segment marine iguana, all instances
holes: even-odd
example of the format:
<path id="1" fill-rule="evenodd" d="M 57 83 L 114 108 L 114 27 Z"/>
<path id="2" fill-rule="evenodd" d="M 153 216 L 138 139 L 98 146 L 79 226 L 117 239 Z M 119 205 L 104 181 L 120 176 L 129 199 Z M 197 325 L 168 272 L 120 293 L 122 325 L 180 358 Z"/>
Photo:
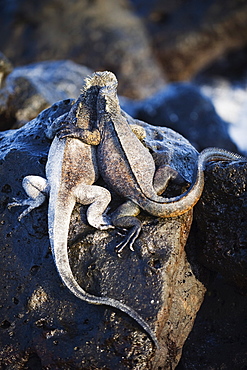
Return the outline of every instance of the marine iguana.
<path id="1" fill-rule="evenodd" d="M 134 319 L 147 333 L 158 348 L 158 341 L 152 329 L 136 311 L 124 304 L 114 299 L 107 297 L 98 297 L 87 293 L 76 281 L 70 267 L 67 248 L 67 241 L 71 214 L 76 202 L 87 205 L 87 219 L 90 225 L 100 230 L 106 230 L 112 227 L 108 217 L 104 213 L 111 199 L 110 192 L 103 187 L 92 185 L 98 178 L 95 147 L 100 141 L 100 136 L 98 130 L 92 129 L 96 116 L 97 95 L 100 85 L 92 86 L 91 81 L 87 79 L 82 93 L 67 115 L 60 116 L 47 130 L 47 136 L 51 138 L 55 135 L 50 148 L 46 168 L 46 179 L 38 176 L 26 176 L 23 180 L 23 186 L 29 198 L 24 200 L 15 200 L 7 206 L 29 206 L 19 215 L 19 221 L 32 210 L 41 205 L 49 193 L 48 218 L 48 227 L 50 243 L 55 264 L 59 274 L 63 282 L 75 296 L 91 304 L 112 306 L 124 312 Z"/>
<path id="2" fill-rule="evenodd" d="M 128 244 L 133 250 L 133 244 L 138 236 L 141 229 L 141 222 L 134 217 L 139 213 L 140 208 L 157 217 L 173 217 L 181 215 L 190 210 L 197 202 L 202 194 L 204 183 L 204 173 L 205 165 L 208 161 L 225 160 L 247 160 L 240 155 L 228 152 L 222 149 L 214 148 L 208 148 L 202 151 L 198 156 L 197 171 L 194 180 L 187 191 L 180 195 L 175 197 L 167 198 L 161 196 L 171 178 L 182 181 L 176 171 L 166 166 L 162 166 L 156 170 L 155 163 L 150 151 L 146 148 L 131 130 L 130 124 L 133 119 L 121 110 L 117 94 L 117 79 L 113 73 L 105 71 L 106 72 L 96 72 L 92 77 L 101 87 L 98 96 L 97 111 L 98 117 L 96 126 L 99 130 L 101 135 L 101 139 L 100 143 L 97 147 L 98 164 L 100 173 L 105 182 L 116 192 L 128 200 L 116 212 L 112 220 L 115 226 L 130 228 L 128 235 L 118 246 L 119 253 Z"/>

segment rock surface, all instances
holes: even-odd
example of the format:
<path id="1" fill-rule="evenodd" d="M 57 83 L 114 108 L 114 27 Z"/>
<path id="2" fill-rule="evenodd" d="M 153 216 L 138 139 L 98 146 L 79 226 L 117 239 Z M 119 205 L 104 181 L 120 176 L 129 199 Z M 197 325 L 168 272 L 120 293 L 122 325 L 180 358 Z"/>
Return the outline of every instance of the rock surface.
<path id="1" fill-rule="evenodd" d="M 2 88 L 0 91 L 0 130 L 4 130 L 15 127 L 19 127 L 37 116 L 43 110 L 59 100 L 72 98 L 76 98 L 80 93 L 84 78 L 91 73 L 91 70 L 83 66 L 81 66 L 71 61 L 59 61 L 49 62 L 45 62 L 37 63 L 26 66 L 16 68 L 3 79 Z M 3 60 L 4 71 L 8 65 L 8 61 Z"/>
<path id="2" fill-rule="evenodd" d="M 227 164 L 222 162 L 208 165 L 207 174 L 205 181 L 205 189 L 200 201 L 195 209 L 195 220 L 197 227 L 197 242 L 199 246 L 200 254 L 200 261 L 210 269 L 219 272 L 227 281 L 232 283 L 240 290 L 247 292 L 247 194 L 246 190 L 247 162 L 242 162 Z"/>
<path id="3" fill-rule="evenodd" d="M 210 369 L 214 370 L 223 369 L 229 370 L 236 369 L 244 370 L 246 368 L 247 350 L 247 342 L 246 338 L 247 326 L 247 296 L 242 294 L 236 290 L 236 288 L 228 284 L 222 277 L 218 276 L 209 286 L 203 303 L 195 321 L 194 326 L 183 348 L 183 352 L 181 360 L 176 370 L 185 370 Z"/>
<path id="4" fill-rule="evenodd" d="M 105 232 L 95 231 L 85 223 L 85 208 L 77 206 L 73 213 L 69 238 L 69 254 L 72 268 L 78 281 L 87 291 L 96 295 L 110 296 L 123 301 L 135 309 L 155 328 L 161 348 L 155 351 L 153 345 L 148 337 L 134 321 L 120 312 L 106 307 L 89 305 L 73 296 L 62 284 L 55 268 L 49 248 L 47 229 L 47 204 L 35 210 L 21 222 L 16 221 L 21 209 L 15 208 L 8 211 L 7 204 L 15 197 L 25 197 L 20 180 L 29 173 L 44 176 L 44 170 L 49 143 L 44 136 L 44 127 L 56 117 L 69 110 L 70 100 L 56 104 L 42 113 L 35 119 L 18 130 L 2 133 L 0 138 L 1 152 L 0 170 L 1 174 L 1 219 L 0 223 L 2 239 L 1 256 L 1 277 L 0 338 L 0 363 L 3 368 L 58 369 L 70 368 L 79 369 L 97 369 L 117 367 L 121 369 L 174 369 L 180 358 L 183 344 L 192 328 L 195 317 L 204 297 L 205 287 L 200 281 L 200 267 L 195 263 L 189 264 L 184 249 L 192 220 L 192 212 L 173 219 L 158 219 L 142 214 L 143 230 L 135 245 L 135 252 L 125 251 L 120 259 L 113 250 L 120 237 L 116 230 Z M 168 145 L 175 148 L 172 160 L 180 166 L 190 181 L 194 162 L 197 156 L 195 149 L 182 137 L 168 129 L 157 129 L 144 124 L 147 131 L 147 142 L 161 157 L 167 141 Z M 182 156 L 178 162 L 178 153 Z M 167 159 L 166 152 L 163 159 Z"/>
<path id="5" fill-rule="evenodd" d="M 247 287 L 246 273 L 247 269 L 246 220 L 246 204 L 247 200 L 246 185 L 246 178 L 247 164 L 243 162 L 227 164 L 223 162 L 208 164 L 205 178 L 205 188 L 200 200 L 194 209 L 194 219 L 189 239 L 186 246 L 187 256 L 190 262 L 194 258 L 213 272 L 210 281 L 206 282 L 207 292 L 203 303 L 195 321 L 194 326 L 183 348 L 183 354 L 177 370 L 188 370 L 201 368 L 214 370 L 221 369 L 245 369 L 247 357 L 247 344 L 246 340 L 247 324 Z"/>

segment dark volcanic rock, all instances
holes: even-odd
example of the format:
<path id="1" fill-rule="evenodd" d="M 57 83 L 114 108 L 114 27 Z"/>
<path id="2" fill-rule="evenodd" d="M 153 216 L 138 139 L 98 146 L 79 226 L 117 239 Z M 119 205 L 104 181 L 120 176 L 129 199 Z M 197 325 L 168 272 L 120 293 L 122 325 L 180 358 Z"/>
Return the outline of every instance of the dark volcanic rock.
<path id="1" fill-rule="evenodd" d="M 234 284 L 241 290 L 247 291 L 247 195 L 246 191 L 247 163 L 242 162 L 227 164 L 223 162 L 208 165 L 205 182 L 205 189 L 201 198 L 195 209 L 195 219 L 197 227 L 197 241 L 200 252 L 200 261 L 210 269 L 218 272 L 228 281 Z"/>
<path id="2" fill-rule="evenodd" d="M 206 282 L 207 290 L 204 301 L 198 313 L 192 330 L 183 348 L 183 353 L 177 370 L 186 370 L 209 369 L 215 370 L 222 369 L 230 370 L 235 369 L 245 369 L 247 361 L 247 289 L 247 249 L 246 242 L 247 238 L 246 211 L 247 198 L 246 187 L 246 180 L 247 164 L 242 162 L 227 164 L 223 162 L 208 165 L 205 175 L 205 188 L 200 200 L 194 209 L 194 220 L 186 248 L 188 260 L 192 263 L 193 259 L 199 260 L 205 266 L 213 271 L 211 283 Z"/>
<path id="3" fill-rule="evenodd" d="M 205 288 L 198 278 L 200 270 L 196 264 L 191 265 L 188 261 L 184 249 L 192 219 L 192 212 L 173 219 L 158 219 L 142 214 L 143 230 L 135 245 L 135 252 L 126 250 L 120 259 L 116 254 L 114 248 L 120 237 L 115 229 L 109 232 L 96 231 L 85 223 L 85 208 L 78 205 L 73 212 L 69 237 L 69 253 L 72 269 L 79 283 L 91 294 L 108 296 L 120 299 L 140 313 L 155 330 L 162 349 L 155 351 L 152 342 L 136 323 L 126 315 L 112 308 L 90 305 L 73 296 L 61 282 L 52 259 L 47 232 L 47 203 L 34 211 L 19 223 L 16 217 L 22 212 L 20 208 L 7 209 L 7 204 L 15 197 L 25 197 L 21 182 L 24 176 L 30 174 L 44 175 L 45 162 L 50 142 L 44 137 L 44 128 L 57 117 L 70 109 L 72 101 L 68 100 L 56 104 L 39 115 L 36 119 L 15 131 L 8 131 L 0 135 L 1 155 L 0 169 L 1 175 L 0 196 L 2 245 L 0 249 L 1 279 L 0 334 L 0 367 L 9 368 L 91 369 L 113 368 L 126 369 L 174 369 L 180 358 L 183 344 L 192 328 L 195 316 L 203 299 Z M 159 136 L 157 129 L 146 125 L 150 146 L 155 150 L 154 138 L 158 139 L 157 151 L 164 144 L 172 145 L 178 139 L 178 144 L 174 151 L 175 156 L 183 147 L 187 148 L 179 164 L 184 168 L 188 168 L 187 175 L 191 176 L 191 165 L 198 155 L 195 150 L 185 139 L 168 129 L 160 129 Z"/>
<path id="4" fill-rule="evenodd" d="M 208 288 L 205 299 L 197 316 L 192 330 L 183 348 L 183 352 L 181 360 L 176 370 L 193 370 L 204 369 L 217 370 L 221 369 L 230 370 L 245 370 L 247 361 L 247 295 L 240 294 L 234 287 L 229 285 L 222 277 L 218 276 Z"/>
<path id="5" fill-rule="evenodd" d="M 214 107 L 210 99 L 203 95 L 197 87 L 188 83 L 171 83 L 166 88 L 147 99 L 139 102 L 123 102 L 123 107 L 128 110 L 137 118 L 146 121 L 153 125 L 169 127 L 178 132 L 188 139 L 196 148 L 199 151 L 207 147 L 214 146 L 224 148 L 231 151 L 237 151 L 237 147 L 232 141 L 228 133 L 228 124 L 221 119 L 216 112 Z"/>

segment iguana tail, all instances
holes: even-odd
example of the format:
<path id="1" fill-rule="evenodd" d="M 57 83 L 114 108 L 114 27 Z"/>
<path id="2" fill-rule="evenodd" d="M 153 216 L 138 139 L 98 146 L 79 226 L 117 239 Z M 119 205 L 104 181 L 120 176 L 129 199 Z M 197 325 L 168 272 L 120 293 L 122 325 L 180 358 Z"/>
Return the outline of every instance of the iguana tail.
<path id="1" fill-rule="evenodd" d="M 145 331 L 150 337 L 156 346 L 159 347 L 158 341 L 155 334 L 150 327 L 138 313 L 126 305 L 114 299 L 106 297 L 99 297 L 89 294 L 78 284 L 73 275 L 70 265 L 68 256 L 67 243 L 68 233 L 71 215 L 76 201 L 72 199 L 66 201 L 66 211 L 65 208 L 64 198 L 61 202 L 56 201 L 56 210 L 52 209 L 52 203 L 48 212 L 49 216 L 48 222 L 51 245 L 54 260 L 59 274 L 63 282 L 70 291 L 78 298 L 91 304 L 100 305 L 107 305 L 116 308 L 132 317 Z"/>
<path id="2" fill-rule="evenodd" d="M 226 151 L 227 150 L 216 148 L 207 148 L 200 153 L 198 157 L 198 162 L 196 178 L 188 190 L 184 193 L 182 195 L 170 198 L 159 197 L 159 202 L 149 199 L 141 199 L 138 203 L 144 210 L 155 216 L 162 217 L 175 217 L 183 214 L 190 210 L 197 203 L 201 196 L 203 190 L 204 184 L 204 172 L 206 163 L 212 161 L 227 161 L 242 160 L 246 161 L 246 158 L 234 153 Z"/>

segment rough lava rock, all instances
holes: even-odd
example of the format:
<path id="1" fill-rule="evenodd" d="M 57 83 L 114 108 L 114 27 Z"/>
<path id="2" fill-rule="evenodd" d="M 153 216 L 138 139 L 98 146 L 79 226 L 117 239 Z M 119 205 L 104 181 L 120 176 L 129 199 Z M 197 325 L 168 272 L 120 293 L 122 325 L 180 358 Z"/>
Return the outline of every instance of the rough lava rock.
<path id="1" fill-rule="evenodd" d="M 212 271 L 211 281 L 207 282 L 207 292 L 203 303 L 197 316 L 192 330 L 183 348 L 183 353 L 177 369 L 182 370 L 196 370 L 200 368 L 216 370 L 221 369 L 246 369 L 247 353 L 247 339 L 246 335 L 247 329 L 247 263 L 246 206 L 247 202 L 246 183 L 247 164 L 242 162 L 227 164 L 223 162 L 208 164 L 205 175 L 205 187 L 201 198 L 194 209 L 194 220 L 186 248 L 188 261 L 195 259 Z"/>
<path id="2" fill-rule="evenodd" d="M 247 292 L 247 194 L 246 190 L 247 168 L 247 163 L 243 162 L 231 163 L 221 162 L 208 165 L 205 180 L 205 188 L 203 195 L 195 208 L 195 220 L 197 227 L 196 233 L 199 253 L 201 262 L 210 269 L 218 272 L 229 282 L 235 285 L 240 291 Z"/>
<path id="3" fill-rule="evenodd" d="M 50 142 L 44 137 L 44 128 L 56 118 L 69 110 L 72 101 L 68 100 L 56 104 L 44 111 L 35 119 L 18 130 L 1 133 L 0 138 L 1 151 L 0 166 L 1 178 L 0 193 L 2 246 L 0 262 L 1 266 L 0 347 L 0 363 L 2 368 L 35 369 L 63 369 L 67 368 L 80 369 L 112 369 L 116 366 L 120 369 L 174 369 L 180 358 L 183 344 L 192 328 L 196 314 L 203 300 L 205 287 L 200 281 L 200 265 L 188 263 L 185 251 L 185 245 L 192 220 L 192 212 L 170 219 L 158 219 L 142 214 L 143 230 L 135 245 L 135 252 L 125 250 L 121 258 L 116 255 L 114 248 L 121 237 L 116 230 L 99 232 L 85 224 L 85 207 L 76 207 L 72 215 L 69 239 L 69 254 L 72 268 L 79 283 L 89 292 L 96 295 L 110 296 L 121 300 L 139 312 L 156 331 L 161 346 L 160 350 L 155 349 L 151 341 L 134 320 L 118 311 L 107 307 L 90 305 L 73 296 L 61 282 L 51 256 L 47 231 L 47 203 L 35 210 L 19 223 L 17 219 L 22 208 L 7 209 L 7 204 L 15 197 L 25 197 L 21 184 L 23 177 L 29 174 L 44 175 L 44 169 Z M 181 153 L 179 164 L 190 181 L 197 152 L 184 138 L 168 129 L 159 129 L 143 124 L 147 132 L 147 143 L 162 161 L 163 149 L 167 145 L 174 149 L 171 161 Z M 166 160 L 169 153 L 164 153 Z"/>
<path id="4" fill-rule="evenodd" d="M 176 369 L 177 370 L 193 370 L 204 369 L 217 370 L 221 369 L 232 370 L 242 370 L 246 369 L 247 350 L 247 340 L 246 336 L 247 328 L 247 296 L 238 292 L 235 287 L 230 285 L 219 275 L 208 287 L 205 299 L 196 318 L 193 328 L 183 348 L 183 352 L 182 357 Z"/>
<path id="5" fill-rule="evenodd" d="M 36 63 L 16 68 L 3 79 L 2 86 L 0 93 L 0 130 L 4 130 L 15 127 L 19 127 L 34 118 L 44 109 L 48 107 L 57 101 L 70 98 L 76 98 L 80 93 L 84 78 L 93 72 L 88 68 L 77 64 L 69 60 L 65 61 L 51 61 Z M 1 60 L 5 71 L 9 64 L 7 60 L 3 56 Z"/>

